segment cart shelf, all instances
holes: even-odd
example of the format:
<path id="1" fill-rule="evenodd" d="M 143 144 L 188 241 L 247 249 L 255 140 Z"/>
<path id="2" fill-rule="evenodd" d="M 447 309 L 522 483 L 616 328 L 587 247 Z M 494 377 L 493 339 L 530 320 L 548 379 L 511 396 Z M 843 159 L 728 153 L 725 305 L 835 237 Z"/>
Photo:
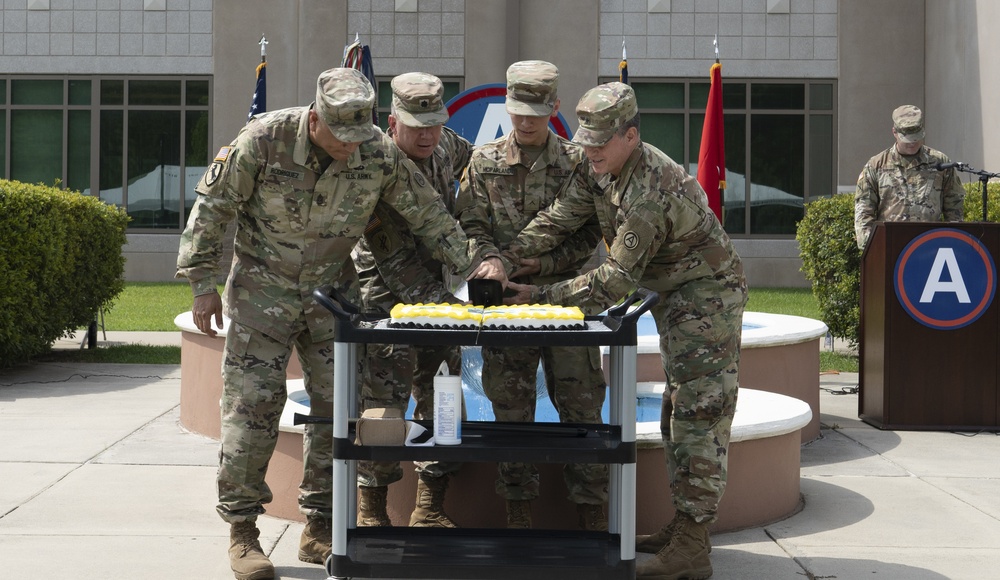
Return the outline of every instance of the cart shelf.
<path id="1" fill-rule="evenodd" d="M 363 313 L 329 286 L 312 293 L 319 303 L 335 315 L 334 373 L 334 405 L 332 421 L 334 441 L 332 549 L 326 568 L 332 578 L 443 578 L 543 580 L 633 579 L 635 574 L 635 392 L 636 323 L 640 315 L 656 303 L 658 295 L 641 289 L 603 316 L 586 316 L 586 328 L 567 330 L 430 329 L 392 328 L 384 317 Z M 355 445 L 359 343 L 508 346 L 609 346 L 611 399 L 610 424 L 463 422 L 461 445 L 420 447 Z M 524 462 L 543 463 L 604 463 L 610 466 L 608 533 L 565 530 L 437 529 L 400 527 L 356 528 L 356 464 L 358 460 L 394 461 L 411 460 Z"/>

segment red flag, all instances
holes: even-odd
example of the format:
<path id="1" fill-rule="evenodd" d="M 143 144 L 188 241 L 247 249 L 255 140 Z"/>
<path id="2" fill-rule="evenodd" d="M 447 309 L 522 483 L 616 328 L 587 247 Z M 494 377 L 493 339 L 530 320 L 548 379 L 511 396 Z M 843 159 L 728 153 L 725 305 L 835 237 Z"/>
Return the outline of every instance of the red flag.
<path id="1" fill-rule="evenodd" d="M 724 190 L 726 186 L 725 177 L 724 132 L 721 71 L 721 64 L 717 61 L 710 69 L 711 82 L 702 133 L 698 163 L 697 180 L 707 194 L 709 205 L 721 223 L 722 221 L 722 202 Z"/>

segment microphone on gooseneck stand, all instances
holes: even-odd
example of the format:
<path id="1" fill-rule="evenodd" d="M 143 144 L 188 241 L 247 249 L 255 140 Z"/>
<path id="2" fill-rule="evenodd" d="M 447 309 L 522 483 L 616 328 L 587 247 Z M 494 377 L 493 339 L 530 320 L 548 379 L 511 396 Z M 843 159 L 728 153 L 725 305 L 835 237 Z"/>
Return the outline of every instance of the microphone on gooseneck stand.
<path id="1" fill-rule="evenodd" d="M 962 169 L 966 165 L 962 162 L 950 162 L 946 163 L 942 162 L 938 162 L 938 163 L 931 165 L 931 169 L 938 171 L 943 171 L 948 170 L 954 168 Z"/>

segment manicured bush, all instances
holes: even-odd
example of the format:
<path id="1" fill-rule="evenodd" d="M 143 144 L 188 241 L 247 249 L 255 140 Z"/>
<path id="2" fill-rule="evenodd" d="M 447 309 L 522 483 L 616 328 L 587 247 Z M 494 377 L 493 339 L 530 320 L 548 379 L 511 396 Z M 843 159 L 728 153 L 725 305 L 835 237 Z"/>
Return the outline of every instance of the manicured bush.
<path id="1" fill-rule="evenodd" d="M 850 194 L 841 194 L 821 199 L 807 203 L 804 217 L 797 226 L 797 237 L 805 276 L 810 281 L 825 323 L 833 336 L 848 340 L 851 346 L 857 346 L 859 335 L 858 325 L 859 319 L 860 263 L 861 253 L 857 245 L 854 230 L 854 196 Z"/>
<path id="2" fill-rule="evenodd" d="M 855 348 L 859 343 L 860 303 L 860 277 L 861 253 L 857 246 L 854 228 L 854 197 L 851 192 L 811 202 L 806 206 L 804 218 L 798 223 L 797 236 L 805 276 L 812 284 L 813 292 L 817 299 L 824 323 L 828 326 L 832 335 L 849 341 Z M 964 221 L 982 221 L 982 195 L 979 181 L 965 184 Z M 992 183 L 987 186 L 988 222 L 1000 222 L 1000 183 Z"/>
<path id="3" fill-rule="evenodd" d="M 963 185 L 967 192 L 964 204 L 964 221 L 975 222 L 983 221 L 982 206 L 982 193 L 981 184 L 977 181 Z M 987 221 L 996 223 L 1000 221 L 1000 182 L 988 183 L 987 190 Z M 998 256 L 994 256 L 994 260 L 1000 259 Z"/>
<path id="4" fill-rule="evenodd" d="M 50 187 L 0 180 L 0 289 L 0 367 L 10 366 L 47 350 L 55 340 L 69 332 L 89 324 L 102 306 L 107 307 L 124 286 L 124 258 L 122 254 L 128 217 L 123 210 L 107 205 L 94 197 Z"/>

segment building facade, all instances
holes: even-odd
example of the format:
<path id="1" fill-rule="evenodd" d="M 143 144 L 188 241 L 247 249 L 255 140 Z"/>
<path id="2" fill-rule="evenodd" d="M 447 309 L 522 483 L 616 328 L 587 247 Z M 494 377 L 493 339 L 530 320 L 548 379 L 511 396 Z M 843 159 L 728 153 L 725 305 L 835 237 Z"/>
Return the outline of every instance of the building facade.
<path id="1" fill-rule="evenodd" d="M 629 76 L 641 106 L 642 136 L 694 173 L 717 38 L 724 84 L 727 178 L 724 222 L 746 263 L 752 286 L 805 286 L 794 229 L 809 201 L 851 190 L 866 159 L 892 144 L 890 113 L 898 104 L 914 104 L 926 109 L 928 144 L 975 167 L 996 171 L 1000 165 L 1000 136 L 983 128 L 997 125 L 999 111 L 985 107 L 1000 86 L 1000 73 L 986 61 L 1000 44 L 986 28 L 1000 13 L 1000 3 L 983 0 L 452 0 L 3 0 L 0 66 L 0 176 L 21 181 L 57 183 L 124 207 L 132 217 L 126 250 L 126 278 L 133 281 L 169 280 L 173 275 L 179 236 L 194 198 L 193 187 L 215 152 L 234 137 L 247 118 L 262 35 L 267 39 L 269 110 L 312 102 L 318 73 L 341 63 L 344 46 L 356 38 L 370 46 L 380 90 L 380 107 L 388 111 L 388 81 L 396 74 L 418 70 L 441 76 L 450 95 L 483 84 L 503 82 L 506 66 L 517 60 L 544 59 L 560 67 L 561 110 L 571 129 L 576 129 L 575 103 L 591 86 L 618 78 L 623 42 L 627 49 Z"/>

